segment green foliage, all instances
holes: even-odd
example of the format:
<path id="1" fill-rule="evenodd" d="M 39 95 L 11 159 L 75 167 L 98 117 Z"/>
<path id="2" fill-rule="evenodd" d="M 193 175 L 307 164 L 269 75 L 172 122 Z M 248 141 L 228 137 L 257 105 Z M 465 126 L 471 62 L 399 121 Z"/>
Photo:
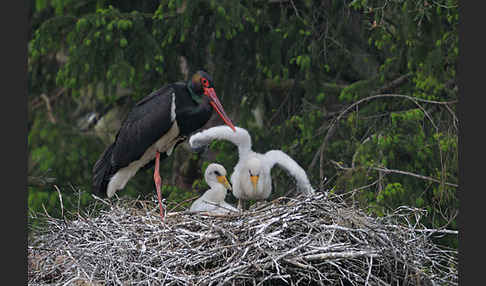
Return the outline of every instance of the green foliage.
<path id="1" fill-rule="evenodd" d="M 193 192 L 178 188 L 174 186 L 164 185 L 162 188 L 162 194 L 164 198 L 168 201 L 168 210 L 171 211 L 187 210 L 193 202 L 190 199 L 195 197 L 195 194 Z"/>
<path id="2" fill-rule="evenodd" d="M 28 187 L 28 195 L 27 199 L 29 212 L 28 221 L 29 229 L 39 227 L 44 221 L 36 215 L 40 213 L 55 217 L 60 217 L 63 215 L 68 219 L 76 216 L 75 212 L 80 211 L 89 206 L 93 207 L 93 200 L 90 194 L 86 192 L 78 191 L 74 194 L 65 191 L 69 188 L 59 188 L 59 193 L 54 189 L 48 189 L 40 190 L 32 187 Z"/>
<path id="3" fill-rule="evenodd" d="M 372 134 L 367 142 L 360 145 L 356 151 L 355 164 L 360 167 L 353 175 L 354 180 L 347 185 L 338 180 L 338 184 L 350 189 L 364 185 L 371 182 L 377 182 L 376 191 L 363 192 L 358 196 L 364 205 L 368 205 L 372 211 L 380 215 L 401 205 L 409 205 L 427 209 L 430 215 L 427 221 L 432 225 L 442 225 L 446 223 L 447 219 L 454 216 L 458 206 L 456 187 L 449 186 L 394 173 L 388 174 L 381 173 L 373 167 L 385 167 L 389 169 L 421 174 L 447 182 L 457 184 L 457 134 L 431 133 L 433 128 L 421 109 L 416 108 L 400 112 L 390 113 L 390 120 L 387 127 L 380 129 L 382 134 Z M 339 180 L 346 180 L 345 177 Z"/>
<path id="4" fill-rule="evenodd" d="M 362 80 L 355 82 L 344 88 L 342 90 L 339 96 L 339 100 L 346 102 L 353 102 L 370 95 L 372 91 L 373 91 L 379 86 L 376 79 L 365 79 L 367 80 Z"/>
<path id="5" fill-rule="evenodd" d="M 53 125 L 40 120 L 36 120 L 29 135 L 28 142 L 31 153 L 31 158 L 36 166 L 36 170 L 40 173 L 47 174 L 55 170 L 56 179 L 61 182 L 69 182 L 72 184 L 87 187 L 89 183 L 82 179 L 91 177 L 92 162 L 97 159 L 99 152 L 102 152 L 102 147 L 95 143 L 99 142 L 95 137 L 79 134 L 69 126 Z M 71 133 L 69 145 L 66 143 L 64 136 Z"/>

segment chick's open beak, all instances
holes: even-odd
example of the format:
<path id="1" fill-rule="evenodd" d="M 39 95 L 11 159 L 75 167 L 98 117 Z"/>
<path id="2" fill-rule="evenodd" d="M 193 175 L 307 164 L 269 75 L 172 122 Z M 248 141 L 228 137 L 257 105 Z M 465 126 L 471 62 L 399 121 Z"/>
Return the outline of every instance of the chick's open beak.
<path id="1" fill-rule="evenodd" d="M 224 187 L 228 190 L 232 190 L 232 188 L 227 179 L 226 176 L 217 176 L 217 179 L 219 183 L 223 184 Z"/>

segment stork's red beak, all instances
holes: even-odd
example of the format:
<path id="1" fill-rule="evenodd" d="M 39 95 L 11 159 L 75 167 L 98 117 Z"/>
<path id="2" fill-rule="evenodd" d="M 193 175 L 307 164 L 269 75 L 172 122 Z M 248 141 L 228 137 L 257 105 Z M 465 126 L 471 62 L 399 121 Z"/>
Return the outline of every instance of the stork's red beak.
<path id="1" fill-rule="evenodd" d="M 204 93 L 209 97 L 210 101 L 210 103 L 217 112 L 222 119 L 232 130 L 236 132 L 236 130 L 230 119 L 226 114 L 224 110 L 222 105 L 217 97 L 215 92 L 213 88 L 204 88 Z"/>

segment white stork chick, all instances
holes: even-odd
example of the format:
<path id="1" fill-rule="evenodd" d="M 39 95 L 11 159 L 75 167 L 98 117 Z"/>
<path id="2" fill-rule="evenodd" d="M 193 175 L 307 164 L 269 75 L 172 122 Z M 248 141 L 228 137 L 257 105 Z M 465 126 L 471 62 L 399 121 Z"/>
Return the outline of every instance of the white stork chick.
<path id="1" fill-rule="evenodd" d="M 231 181 L 233 189 L 233 195 L 239 199 L 238 204 L 238 208 L 242 208 L 242 200 L 265 200 L 270 196 L 272 189 L 271 169 L 276 164 L 283 168 L 291 176 L 295 179 L 298 191 L 307 195 L 312 195 L 315 191 L 312 187 L 305 172 L 301 166 L 289 156 L 285 153 L 279 150 L 272 150 L 263 154 L 255 152 L 251 149 L 251 138 L 247 130 L 236 126 L 236 132 L 225 126 L 217 126 L 212 128 L 199 132 L 191 136 L 189 142 L 193 149 L 197 149 L 207 145 L 213 140 L 220 139 L 230 141 L 238 147 L 239 159 L 231 176 Z"/>
<path id="2" fill-rule="evenodd" d="M 205 211 L 214 214 L 224 214 L 233 211 L 239 211 L 229 204 L 225 202 L 225 198 L 227 193 L 227 190 L 231 190 L 231 186 L 228 181 L 226 177 L 227 172 L 225 168 L 220 164 L 212 163 L 206 168 L 205 175 L 205 180 L 210 188 L 200 197 L 195 201 L 193 203 L 190 208 L 190 211 L 197 212 L 201 212 Z"/>

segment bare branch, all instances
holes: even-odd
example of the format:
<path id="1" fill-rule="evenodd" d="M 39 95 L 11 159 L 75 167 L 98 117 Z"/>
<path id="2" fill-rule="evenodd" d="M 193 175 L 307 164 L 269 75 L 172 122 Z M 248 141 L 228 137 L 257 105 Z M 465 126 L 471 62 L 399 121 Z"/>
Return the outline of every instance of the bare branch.
<path id="1" fill-rule="evenodd" d="M 31 105 L 33 110 L 37 109 L 38 107 L 42 106 L 42 101 L 44 101 L 46 100 L 42 98 L 42 96 L 38 97 L 37 97 L 31 101 Z M 54 95 L 55 96 L 49 96 L 48 98 L 50 103 L 51 102 L 55 100 L 65 92 L 65 88 L 59 88 Z"/>
<path id="2" fill-rule="evenodd" d="M 441 180 L 434 178 L 405 171 L 391 169 L 378 167 L 371 167 L 372 169 L 380 171 L 387 173 L 394 173 L 406 175 L 416 177 L 421 179 L 426 180 L 432 181 L 440 184 L 443 183 L 446 185 L 448 185 L 454 187 L 460 187 L 456 184 L 445 182 L 444 182 Z"/>
<path id="3" fill-rule="evenodd" d="M 39 95 L 41 96 L 41 97 L 44 101 L 46 105 L 48 117 L 50 122 L 54 124 L 56 124 L 56 120 L 53 114 L 52 109 L 49 98 L 44 94 Z"/>
<path id="4" fill-rule="evenodd" d="M 329 259 L 350 258 L 355 258 L 363 256 L 367 256 L 371 257 L 376 256 L 376 253 L 368 251 L 351 251 L 347 252 L 331 252 L 323 253 L 312 255 L 305 256 L 302 258 L 308 261 L 320 261 Z"/>
<path id="5" fill-rule="evenodd" d="M 56 179 L 54 178 L 38 176 L 28 176 L 27 181 L 28 185 L 31 186 L 45 186 L 50 184 L 56 181 Z"/>
<path id="6" fill-rule="evenodd" d="M 440 184 L 443 183 L 450 186 L 455 187 L 460 187 L 456 184 L 450 183 L 431 177 L 400 170 L 389 169 L 387 168 L 374 166 L 370 166 L 369 168 L 380 172 L 389 173 L 394 173 L 411 176 L 425 180 L 432 181 Z M 330 160 L 330 162 L 337 166 L 339 168 L 345 170 L 353 170 L 353 168 L 347 168 L 342 166 L 342 164 L 333 160 Z"/>

